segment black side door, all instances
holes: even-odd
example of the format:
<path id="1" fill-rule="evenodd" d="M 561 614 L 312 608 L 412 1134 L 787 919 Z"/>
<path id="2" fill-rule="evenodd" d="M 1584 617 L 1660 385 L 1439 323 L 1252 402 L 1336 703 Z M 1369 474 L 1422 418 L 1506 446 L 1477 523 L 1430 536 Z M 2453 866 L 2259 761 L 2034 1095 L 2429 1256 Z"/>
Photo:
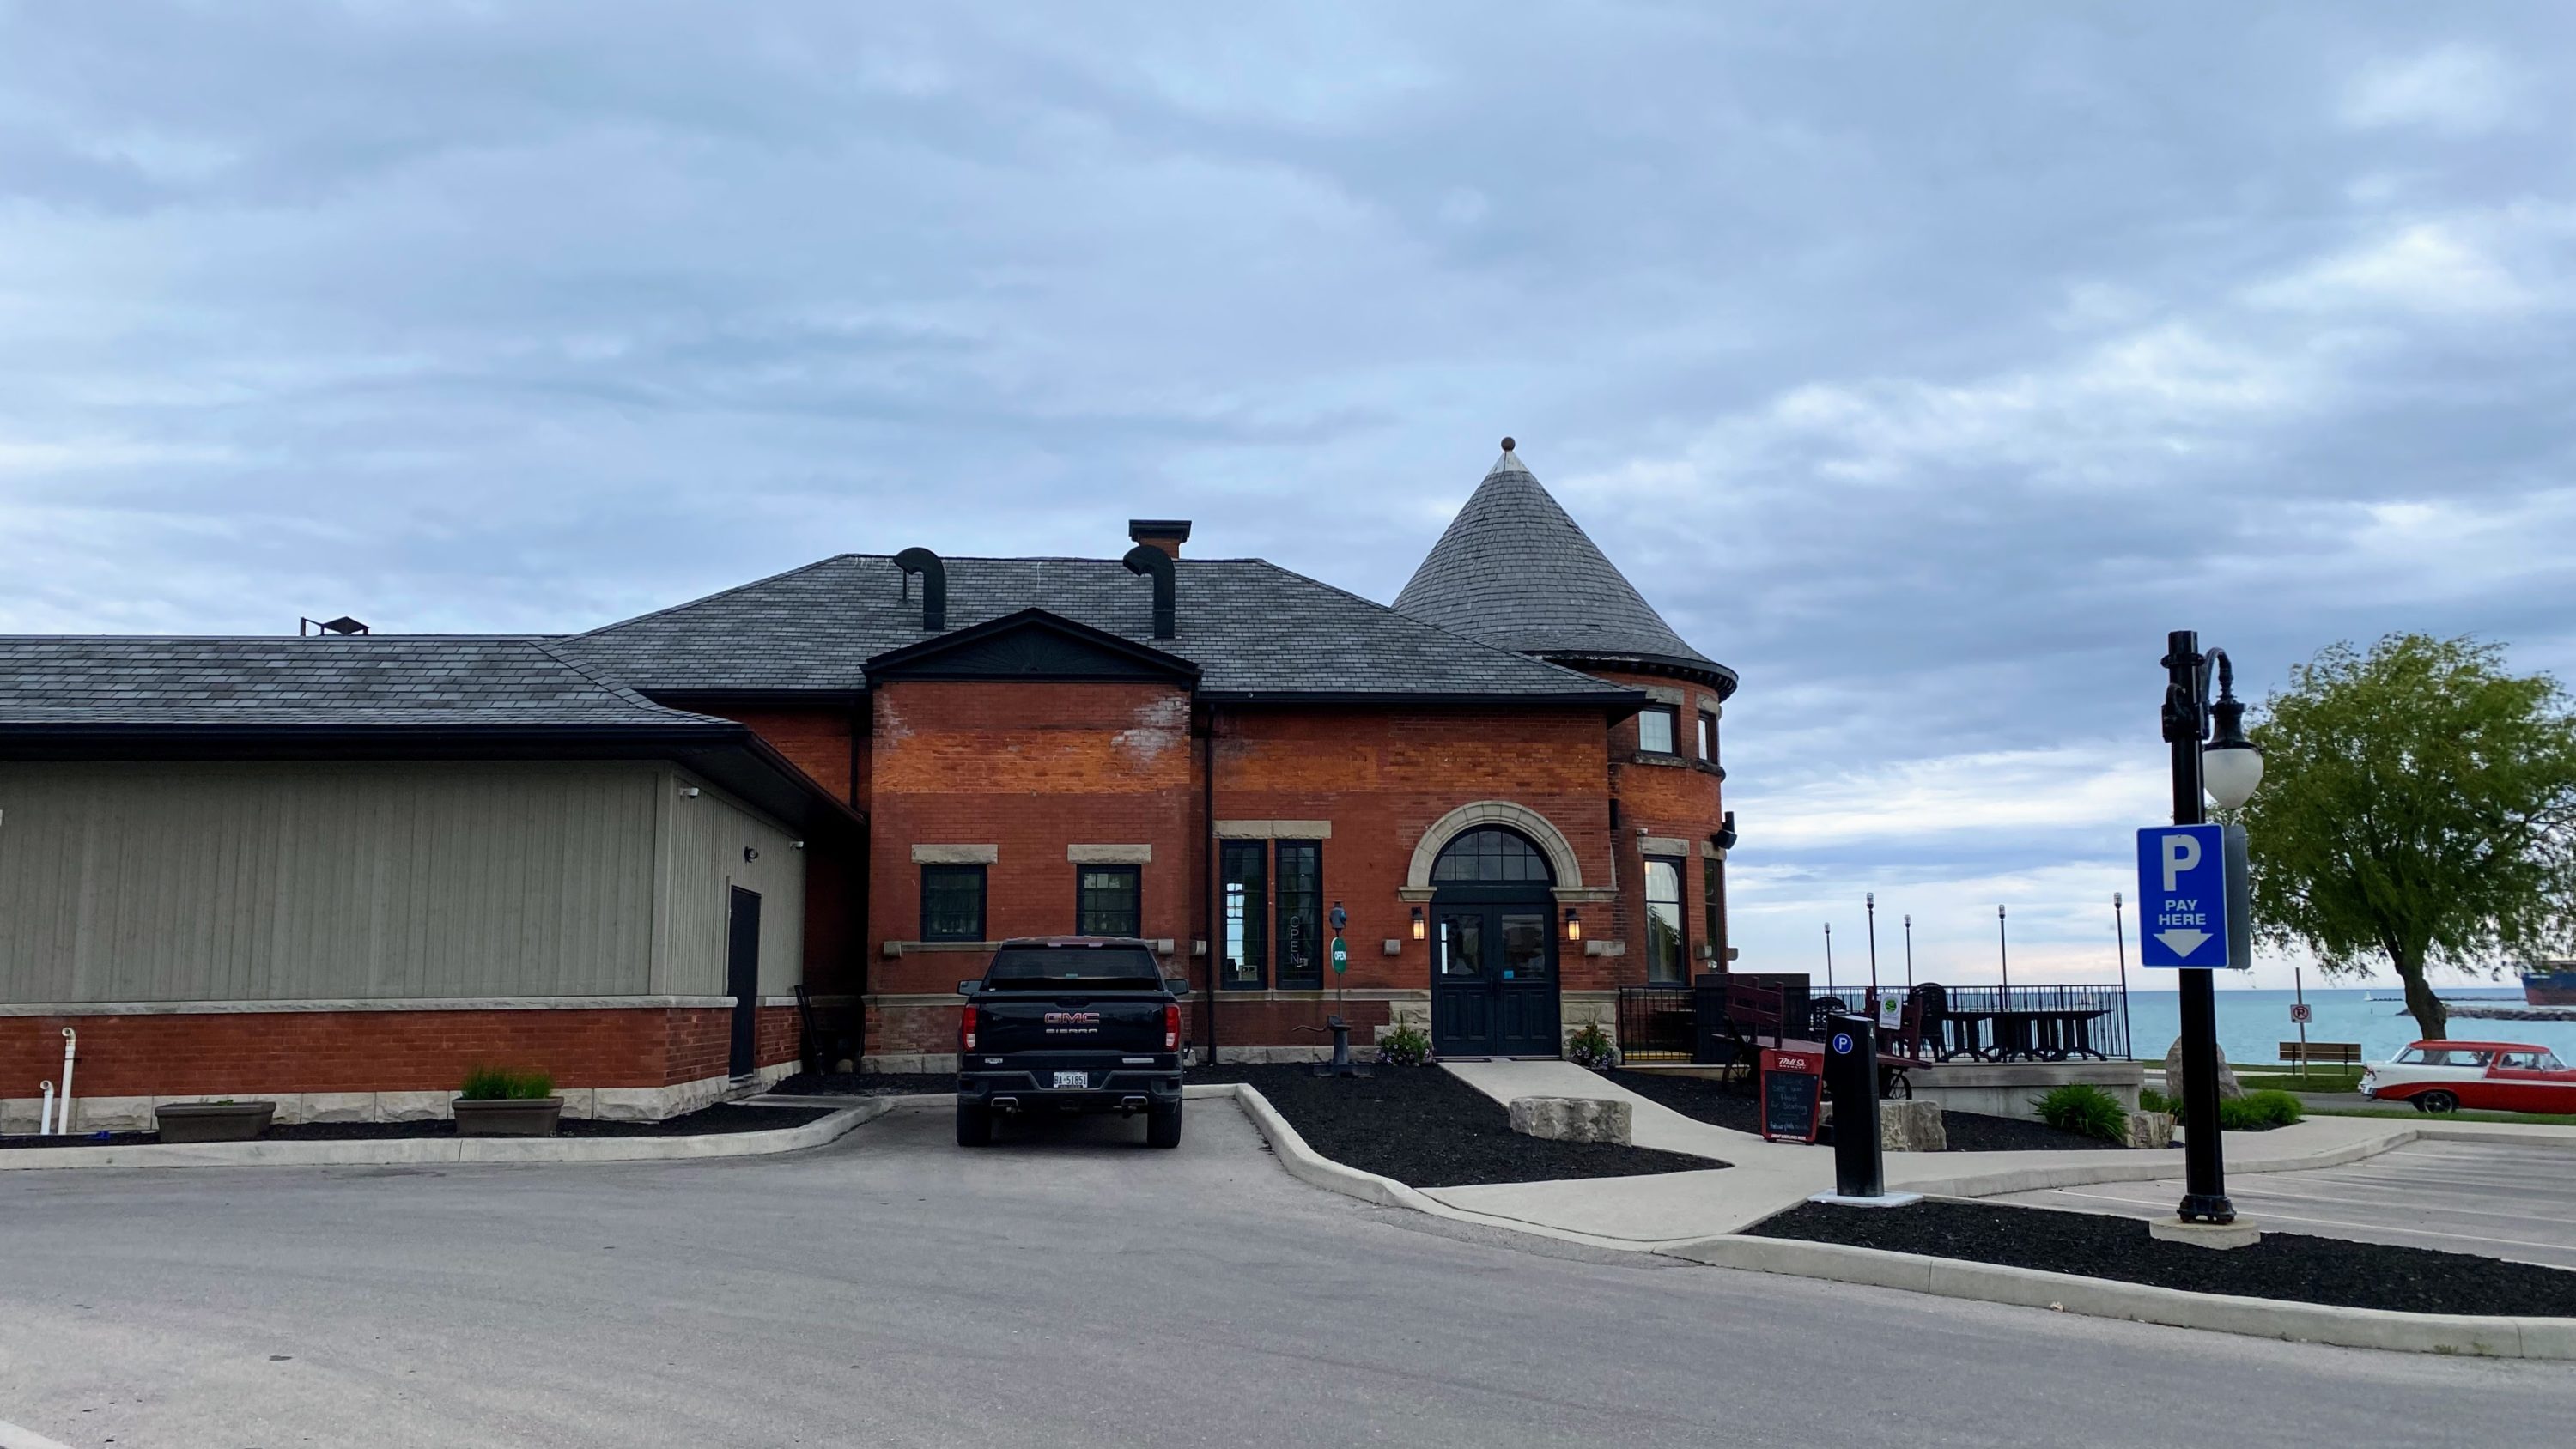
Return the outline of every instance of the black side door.
<path id="1" fill-rule="evenodd" d="M 727 960 L 727 991 L 734 999 L 728 1072 L 736 1078 L 753 1073 L 758 1012 L 758 963 L 762 898 L 758 893 L 738 887 L 730 888 L 729 934 Z"/>

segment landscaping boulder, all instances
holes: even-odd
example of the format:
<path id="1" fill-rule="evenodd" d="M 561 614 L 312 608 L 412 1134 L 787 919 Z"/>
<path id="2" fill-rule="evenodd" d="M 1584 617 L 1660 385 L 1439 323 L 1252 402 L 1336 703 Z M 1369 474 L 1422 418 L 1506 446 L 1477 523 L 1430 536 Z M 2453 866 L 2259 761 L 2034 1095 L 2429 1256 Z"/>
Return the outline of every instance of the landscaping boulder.
<path id="1" fill-rule="evenodd" d="M 2183 1070 L 2183 1045 L 2179 1036 L 2169 1048 L 2164 1060 L 2165 1092 L 2178 1098 L 2182 1095 Z M 2241 1099 L 2246 1093 L 2233 1073 L 2224 1055 L 2224 1050 L 2212 1044 L 2217 1056 L 2217 1072 L 2220 1098 L 2225 1099 Z"/>
<path id="2" fill-rule="evenodd" d="M 1627 1101 L 1552 1097 L 1521 1097 L 1509 1103 L 1509 1125 L 1514 1132 L 1551 1140 L 1631 1144 L 1632 1106 Z"/>
<path id="3" fill-rule="evenodd" d="M 2173 1140 L 2174 1119 L 2170 1114 L 2158 1112 L 2132 1111 L 2127 1114 L 2126 1146 L 2136 1149 L 2164 1149 L 2172 1146 Z"/>
<path id="4" fill-rule="evenodd" d="M 1936 1101 L 1888 1100 L 1879 1103 L 1882 1150 L 1937 1152 L 1948 1150 L 1943 1109 Z"/>
<path id="5" fill-rule="evenodd" d="M 1881 1146 L 1883 1151 L 1948 1151 L 1944 1111 L 1936 1102 L 1899 1099 L 1882 1099 L 1878 1102 Z M 1834 1121 L 1834 1102 L 1822 1103 L 1819 1118 L 1821 1128 L 1830 1129 Z"/>

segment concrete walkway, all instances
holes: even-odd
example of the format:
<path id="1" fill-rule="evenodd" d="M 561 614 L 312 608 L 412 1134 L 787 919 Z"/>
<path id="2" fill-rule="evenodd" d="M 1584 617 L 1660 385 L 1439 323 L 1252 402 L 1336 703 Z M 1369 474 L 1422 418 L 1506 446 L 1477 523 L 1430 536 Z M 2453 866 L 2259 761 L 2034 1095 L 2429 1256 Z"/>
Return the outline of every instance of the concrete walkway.
<path id="1" fill-rule="evenodd" d="M 1734 1165 L 1723 1171 L 1431 1189 L 1422 1194 L 1450 1208 L 1559 1235 L 1608 1243 L 1654 1246 L 1736 1232 L 1834 1186 L 1832 1152 L 1828 1147 L 1778 1143 L 1702 1123 L 1624 1089 L 1606 1078 L 1563 1061 L 1447 1062 L 1446 1070 L 1500 1102 L 1532 1095 L 1620 1099 L 1632 1104 L 1635 1145 L 1721 1159 Z M 2183 1175 L 2180 1147 L 2163 1151 L 2095 1150 L 2004 1152 L 1887 1153 L 1884 1170 L 1890 1188 L 1950 1196 L 1984 1197 L 2103 1183 L 2157 1182 Z M 2487 1140 L 2576 1152 L 2576 1128 L 2318 1116 L 2268 1133 L 2231 1135 L 2227 1140 L 2230 1177 L 2343 1166 L 2417 1140 Z"/>

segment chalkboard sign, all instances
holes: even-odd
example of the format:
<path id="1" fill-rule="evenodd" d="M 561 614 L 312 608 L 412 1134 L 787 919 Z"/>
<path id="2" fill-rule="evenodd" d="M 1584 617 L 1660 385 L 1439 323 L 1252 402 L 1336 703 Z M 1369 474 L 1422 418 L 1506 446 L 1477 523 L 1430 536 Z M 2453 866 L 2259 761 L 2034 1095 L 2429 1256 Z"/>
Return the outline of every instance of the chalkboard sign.
<path id="1" fill-rule="evenodd" d="M 1814 1052 L 1765 1049 L 1762 1054 L 1762 1136 L 1767 1140 L 1790 1140 L 1812 1143 L 1817 1134 L 1822 1082 L 1820 1058 Z"/>

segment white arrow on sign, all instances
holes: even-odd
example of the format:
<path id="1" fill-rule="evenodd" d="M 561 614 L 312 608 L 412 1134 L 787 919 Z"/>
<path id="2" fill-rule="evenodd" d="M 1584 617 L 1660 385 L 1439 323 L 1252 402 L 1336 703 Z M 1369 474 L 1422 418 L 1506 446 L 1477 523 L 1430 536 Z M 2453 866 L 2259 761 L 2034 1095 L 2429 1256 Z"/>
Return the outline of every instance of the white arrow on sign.
<path id="1" fill-rule="evenodd" d="M 2211 939 L 2210 933 L 2195 929 L 2174 929 L 2157 932 L 2157 938 L 2178 956 L 2186 958 L 2196 952 L 2202 944 Z"/>

